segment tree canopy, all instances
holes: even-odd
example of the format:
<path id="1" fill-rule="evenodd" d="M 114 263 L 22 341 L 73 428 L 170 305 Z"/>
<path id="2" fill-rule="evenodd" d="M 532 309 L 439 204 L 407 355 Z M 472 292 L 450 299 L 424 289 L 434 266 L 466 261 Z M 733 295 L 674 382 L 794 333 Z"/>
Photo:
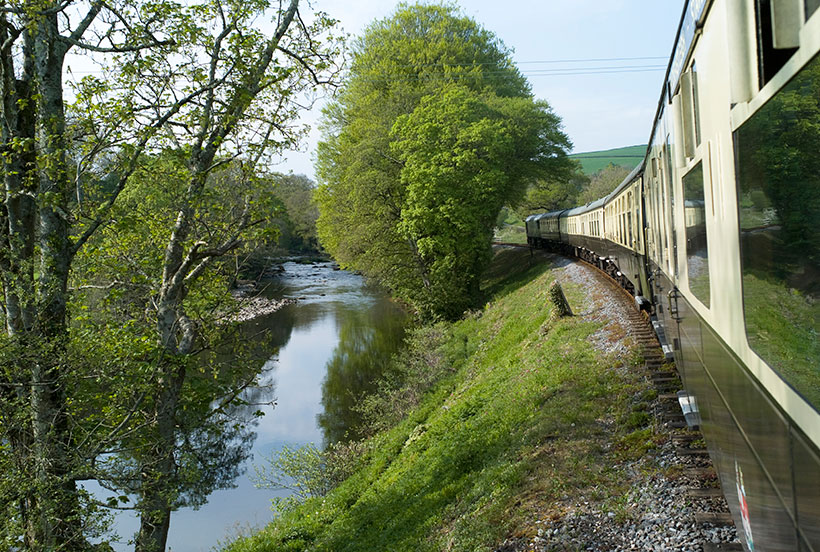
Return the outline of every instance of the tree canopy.
<path id="1" fill-rule="evenodd" d="M 0 283 L 2 287 L 0 357 L 0 539 L 9 550 L 86 550 L 96 534 L 99 504 L 77 483 L 99 477 L 98 468 L 122 450 L 118 444 L 143 438 L 141 454 L 124 453 L 139 462 L 123 492 L 136 495 L 142 523 L 135 547 L 142 552 L 164 550 L 170 512 L 189 489 L 179 489 L 180 450 L 178 428 L 198 417 L 184 411 L 203 396 L 193 360 L 214 321 L 215 313 L 201 310 L 203 293 L 193 292 L 223 254 L 237 250 L 257 223 L 264 199 L 256 193 L 236 193 L 228 166 L 238 158 L 251 168 L 268 154 L 299 139 L 295 116 L 305 105 L 299 95 L 334 77 L 338 42 L 331 29 L 336 22 L 319 12 L 309 21 L 300 13 L 298 0 L 205 0 L 181 3 L 163 0 L 105 1 L 23 0 L 4 4 L 0 19 L 0 89 L 0 148 L 2 152 L 0 206 Z M 146 325 L 127 336 L 132 327 L 86 323 L 90 304 L 77 289 L 88 284 L 115 295 L 127 287 L 129 299 L 147 299 Z M 110 261 L 92 254 L 102 227 L 120 234 L 132 265 L 80 266 L 78 262 Z M 84 54 L 101 68 L 74 83 L 72 95 L 64 92 L 68 51 Z M 121 367 L 143 368 L 156 385 L 130 396 L 118 387 Z M 184 499 L 192 504 L 232 476 L 219 471 L 189 476 L 202 484 Z M 158 210 L 120 211 L 116 206 L 138 188 L 149 191 Z M 147 158 L 171 148 L 179 156 L 144 173 Z M 126 339 L 131 348 L 102 348 L 107 329 Z M 71 280 L 88 274 L 117 276 L 110 282 Z M 200 442 L 214 436 L 201 426 L 193 430 Z"/>
<path id="2" fill-rule="evenodd" d="M 609 163 L 608 165 L 597 172 L 590 178 L 588 183 L 578 196 L 578 204 L 585 204 L 607 196 L 611 192 L 628 176 L 631 171 L 622 166 Z"/>
<path id="3" fill-rule="evenodd" d="M 324 111 L 324 139 L 319 146 L 317 164 L 320 183 L 317 195 L 320 211 L 318 229 L 320 241 L 343 266 L 356 269 L 386 285 L 399 297 L 408 301 L 425 317 L 457 317 L 477 299 L 478 279 L 487 260 L 496 216 L 503 205 L 519 198 L 530 182 L 567 169 L 569 141 L 560 128 L 560 121 L 546 102 L 533 100 L 528 83 L 511 61 L 510 53 L 494 35 L 450 6 L 402 4 L 391 17 L 374 22 L 355 44 L 350 75 L 337 100 Z"/>

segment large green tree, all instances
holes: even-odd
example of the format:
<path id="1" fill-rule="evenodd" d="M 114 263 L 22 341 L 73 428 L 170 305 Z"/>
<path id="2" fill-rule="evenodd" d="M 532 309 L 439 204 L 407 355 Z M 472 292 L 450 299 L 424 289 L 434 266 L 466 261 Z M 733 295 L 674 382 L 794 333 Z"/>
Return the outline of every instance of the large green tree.
<path id="1" fill-rule="evenodd" d="M 325 110 L 324 139 L 319 146 L 317 163 L 320 185 L 317 193 L 320 209 L 318 224 L 320 241 L 340 263 L 376 278 L 427 317 L 455 317 L 476 299 L 478 277 L 486 261 L 496 215 L 502 206 L 520 196 L 530 181 L 566 169 L 569 141 L 560 129 L 560 121 L 546 103 L 533 100 L 528 83 L 511 61 L 509 52 L 494 35 L 450 5 L 401 5 L 392 17 L 372 23 L 354 46 L 352 67 L 346 84 L 337 100 Z"/>
<path id="2" fill-rule="evenodd" d="M 10 549 L 53 550 L 85 549 L 90 532 L 85 505 L 93 505 L 76 483 L 94 477 L 92 466 L 118 432 L 129 431 L 130 414 L 150 405 L 150 423 L 143 427 L 154 435 L 153 461 L 141 476 L 142 523 L 137 547 L 143 550 L 163 550 L 173 498 L 162 482 L 176 471 L 174 437 L 190 362 L 203 335 L 190 315 L 189 294 L 220 256 L 235 249 L 252 223 L 250 205 L 242 205 L 230 231 L 210 235 L 199 231 L 198 206 L 209 192 L 210 173 L 238 155 L 258 162 L 266 153 L 294 142 L 301 135 L 292 123 L 303 102 L 300 93 L 329 76 L 333 49 L 322 37 L 332 21 L 320 15 L 311 22 L 301 17 L 297 0 L 171 2 L 162 0 L 83 1 L 25 0 L 4 3 L 0 15 L 0 85 L 3 95 L 0 129 L 3 186 L 0 208 L 0 272 L 3 330 L 0 340 L 0 495 L 0 536 Z M 152 300 L 157 376 L 167 384 L 142 403 L 138 394 L 121 424 L 87 425 L 76 415 L 91 411 L 88 402 L 107 404 L 119 395 L 101 386 L 111 382 L 72 360 L 74 323 L 84 305 L 75 305 L 69 282 L 77 257 L 102 226 L 108 225 L 118 198 L 131 184 L 145 152 L 170 146 L 184 152 L 186 181 L 165 235 L 158 289 Z M 91 74 L 77 83 L 70 112 L 64 88 L 67 55 L 73 50 L 85 53 L 101 64 L 102 77 Z M 98 435 L 85 433 L 84 426 L 102 432 Z M 262 19 L 273 15 L 265 33 Z"/>

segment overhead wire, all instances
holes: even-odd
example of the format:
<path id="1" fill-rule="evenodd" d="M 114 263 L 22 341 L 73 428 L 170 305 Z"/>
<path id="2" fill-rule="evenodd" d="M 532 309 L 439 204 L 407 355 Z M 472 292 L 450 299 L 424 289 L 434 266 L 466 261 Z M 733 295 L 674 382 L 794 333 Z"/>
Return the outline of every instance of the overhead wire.
<path id="1" fill-rule="evenodd" d="M 658 56 L 641 56 L 639 57 L 585 58 L 542 60 L 529 60 L 513 62 L 512 66 L 543 64 L 550 65 L 577 63 L 613 63 L 613 65 L 601 67 L 578 67 L 536 68 L 520 70 L 521 74 L 526 77 L 588 75 L 651 72 L 665 70 L 666 64 L 626 65 L 615 65 L 615 62 L 665 60 L 669 58 Z M 397 73 L 385 73 L 372 76 L 371 79 L 380 78 L 398 80 L 427 80 L 438 77 L 454 76 L 445 72 L 427 72 L 422 75 L 412 75 Z M 415 64 L 399 65 L 395 68 L 417 68 L 432 67 L 451 68 L 480 67 L 488 65 L 497 65 L 491 62 L 453 64 L 443 63 Z M 482 77 L 506 74 L 506 70 L 500 68 L 495 70 L 481 72 Z M 76 74 L 102 74 L 102 70 L 69 70 Z"/>

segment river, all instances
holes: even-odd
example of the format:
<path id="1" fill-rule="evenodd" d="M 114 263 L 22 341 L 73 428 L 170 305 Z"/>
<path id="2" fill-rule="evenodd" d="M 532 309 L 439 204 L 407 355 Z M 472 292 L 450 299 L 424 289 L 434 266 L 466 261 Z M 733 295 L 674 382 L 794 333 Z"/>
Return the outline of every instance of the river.
<path id="1" fill-rule="evenodd" d="M 257 339 L 270 349 L 269 358 L 261 367 L 263 383 L 268 384 L 267 396 L 257 397 L 258 402 L 275 401 L 275 406 L 266 405 L 259 408 L 263 413 L 255 429 L 256 435 L 251 458 L 245 465 L 246 473 L 236 480 L 237 488 L 215 491 L 200 510 L 182 509 L 172 514 L 168 545 L 169 552 L 206 552 L 220 543 L 263 526 L 272 520 L 271 501 L 274 491 L 255 488 L 251 480 L 254 463 L 259 464 L 284 444 L 296 446 L 312 443 L 318 445 L 342 438 L 358 418 L 350 409 L 356 396 L 371 389 L 389 359 L 402 343 L 406 316 L 383 292 L 368 285 L 359 275 L 334 269 L 331 263 L 303 264 L 291 261 L 283 264 L 284 272 L 269 282 L 263 293 L 273 299 L 293 298 L 297 301 L 272 314 L 243 323 L 242 332 L 247 339 Z M 116 530 L 122 539 L 114 547 L 119 551 L 134 550 L 128 543 L 138 527 L 137 518 L 121 514 L 116 521 Z"/>

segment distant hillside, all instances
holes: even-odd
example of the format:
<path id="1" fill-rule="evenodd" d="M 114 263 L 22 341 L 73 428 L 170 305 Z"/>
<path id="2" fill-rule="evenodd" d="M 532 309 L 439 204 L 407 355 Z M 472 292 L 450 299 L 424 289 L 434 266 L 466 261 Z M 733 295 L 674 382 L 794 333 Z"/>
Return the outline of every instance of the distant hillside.
<path id="1" fill-rule="evenodd" d="M 568 156 L 581 162 L 584 173 L 588 175 L 592 175 L 610 163 L 623 166 L 631 170 L 638 165 L 645 155 L 646 149 L 646 145 L 636 145 L 625 147 L 606 150 L 572 154 Z"/>

